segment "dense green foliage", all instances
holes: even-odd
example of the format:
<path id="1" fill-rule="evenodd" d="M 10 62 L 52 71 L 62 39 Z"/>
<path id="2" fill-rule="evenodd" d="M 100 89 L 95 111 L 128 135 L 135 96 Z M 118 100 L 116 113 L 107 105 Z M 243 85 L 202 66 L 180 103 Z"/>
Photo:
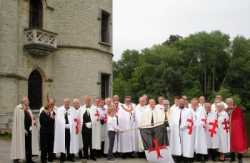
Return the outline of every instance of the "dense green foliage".
<path id="1" fill-rule="evenodd" d="M 119 94 L 122 98 L 126 95 L 131 95 L 136 101 L 141 94 L 146 94 L 154 98 L 160 95 L 162 95 L 170 99 L 174 96 L 186 94 L 189 97 L 194 97 L 202 95 L 206 96 L 208 99 L 212 99 L 215 94 L 221 94 L 225 97 L 232 96 L 236 98 L 238 103 L 240 102 L 247 107 L 250 107 L 250 102 L 247 101 L 250 99 L 250 40 L 239 36 L 230 41 L 230 36 L 219 31 L 214 31 L 210 33 L 204 32 L 196 33 L 184 38 L 177 35 L 173 35 L 166 41 L 160 45 L 156 45 L 150 48 L 145 49 L 140 52 L 135 50 L 125 50 L 121 59 L 113 63 L 114 72 L 113 89 L 113 94 Z"/>

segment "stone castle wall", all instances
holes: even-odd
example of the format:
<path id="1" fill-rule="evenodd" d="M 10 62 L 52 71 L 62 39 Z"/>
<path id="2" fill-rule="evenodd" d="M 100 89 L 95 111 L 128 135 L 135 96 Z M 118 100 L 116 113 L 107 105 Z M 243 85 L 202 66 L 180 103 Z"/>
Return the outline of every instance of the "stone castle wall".
<path id="1" fill-rule="evenodd" d="M 100 44 L 100 12 L 102 9 L 109 12 L 112 16 L 112 0 L 51 0 L 43 1 L 44 14 L 43 15 L 43 29 L 53 32 L 58 33 L 58 49 L 50 55 L 40 57 L 30 54 L 23 48 L 24 42 L 24 29 L 29 28 L 29 0 L 20 0 L 16 1 L 10 0 L 1 0 L 0 9 L 0 99 L 0 116 L 6 113 L 11 113 L 16 105 L 20 103 L 22 96 L 28 95 L 28 79 L 30 74 L 34 69 L 38 69 L 43 78 L 43 103 L 45 103 L 47 94 L 55 97 L 57 101 L 57 105 L 61 104 L 64 97 L 74 98 L 75 97 L 81 97 L 85 95 L 91 95 L 95 97 L 100 96 L 100 73 L 108 73 L 112 76 L 112 42 L 110 46 Z M 112 20 L 109 27 L 112 29 Z"/>

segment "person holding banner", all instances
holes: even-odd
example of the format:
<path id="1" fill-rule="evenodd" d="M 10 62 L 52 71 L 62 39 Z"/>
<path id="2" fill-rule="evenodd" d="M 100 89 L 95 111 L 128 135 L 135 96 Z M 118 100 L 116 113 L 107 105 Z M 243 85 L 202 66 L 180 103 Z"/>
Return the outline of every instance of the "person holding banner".
<path id="1" fill-rule="evenodd" d="M 150 162 L 161 163 L 173 163 L 173 160 L 170 153 L 167 132 L 165 125 L 165 117 L 164 110 L 162 109 L 157 109 L 155 100 L 150 98 L 149 102 L 148 109 L 143 113 L 140 121 L 139 124 L 140 131 L 147 160 Z"/>

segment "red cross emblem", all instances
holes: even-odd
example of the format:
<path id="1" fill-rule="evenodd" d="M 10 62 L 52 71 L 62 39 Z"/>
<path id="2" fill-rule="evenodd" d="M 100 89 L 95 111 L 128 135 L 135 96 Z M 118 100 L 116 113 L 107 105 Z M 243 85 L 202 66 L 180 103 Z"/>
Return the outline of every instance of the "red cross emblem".
<path id="1" fill-rule="evenodd" d="M 76 118 L 75 117 L 74 121 L 76 124 L 76 128 L 75 126 L 76 132 L 76 134 L 79 134 L 80 130 L 80 119 Z"/>
<path id="2" fill-rule="evenodd" d="M 226 117 L 222 123 L 223 126 L 224 124 L 224 128 L 223 128 L 228 134 L 229 130 L 229 121 L 226 120 Z"/>
<path id="3" fill-rule="evenodd" d="M 193 119 L 189 118 L 190 119 L 187 119 L 188 124 L 189 123 L 187 128 L 188 130 L 188 134 L 191 135 L 192 135 L 193 127 Z"/>
<path id="4" fill-rule="evenodd" d="M 216 133 L 216 129 L 218 128 L 218 121 L 216 120 L 213 122 L 209 122 L 209 125 L 211 125 L 211 128 L 209 130 L 211 138 L 212 136 L 213 138 Z"/>
<path id="5" fill-rule="evenodd" d="M 100 114 L 98 110 L 97 110 L 95 114 L 95 115 L 97 118 L 97 120 L 99 120 Z"/>
<path id="6" fill-rule="evenodd" d="M 163 158 L 161 155 L 160 150 L 163 149 L 167 148 L 167 146 L 165 145 L 160 145 L 158 140 L 155 138 L 154 137 L 152 141 L 153 145 L 151 145 L 155 147 L 149 147 L 149 152 L 151 152 L 155 151 L 157 155 L 157 159 Z"/>

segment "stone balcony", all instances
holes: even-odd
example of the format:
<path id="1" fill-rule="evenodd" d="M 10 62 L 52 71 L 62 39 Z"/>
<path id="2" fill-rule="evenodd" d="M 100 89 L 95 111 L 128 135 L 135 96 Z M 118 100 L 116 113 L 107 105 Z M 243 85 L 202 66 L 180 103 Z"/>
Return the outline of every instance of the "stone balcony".
<path id="1" fill-rule="evenodd" d="M 30 28 L 24 30 L 24 49 L 25 49 L 31 54 L 35 56 L 46 56 L 50 54 L 57 49 L 57 33 L 55 33 L 41 29 L 34 29 Z"/>

